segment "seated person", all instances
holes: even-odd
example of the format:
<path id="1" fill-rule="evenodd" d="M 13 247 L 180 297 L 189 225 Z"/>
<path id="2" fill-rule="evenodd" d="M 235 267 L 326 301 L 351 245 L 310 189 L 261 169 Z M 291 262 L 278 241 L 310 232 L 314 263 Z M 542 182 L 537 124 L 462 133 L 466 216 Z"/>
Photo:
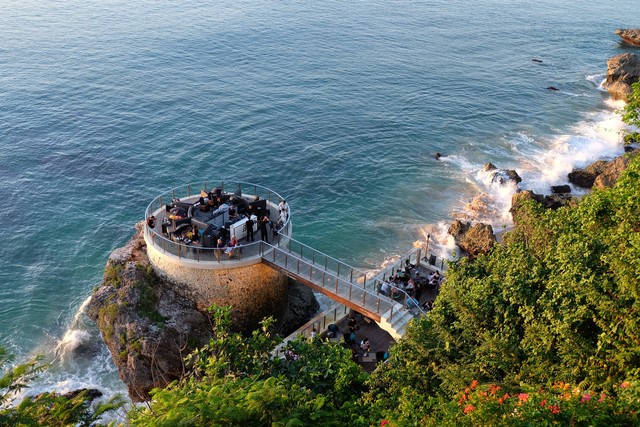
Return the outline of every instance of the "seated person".
<path id="1" fill-rule="evenodd" d="M 237 210 L 235 206 L 231 205 L 229 209 L 229 221 L 233 223 L 234 222 L 236 222 L 239 218 L 238 213 L 237 215 Z"/>
<path id="2" fill-rule="evenodd" d="M 236 248 L 238 244 L 238 240 L 237 240 L 236 236 L 233 236 L 230 241 L 226 248 L 225 253 L 230 257 L 232 257 L 235 252 Z"/>
<path id="3" fill-rule="evenodd" d="M 152 229 L 155 228 L 156 222 L 156 217 L 152 215 L 147 219 L 147 226 Z"/>
<path id="4" fill-rule="evenodd" d="M 193 224 L 192 226 L 192 230 L 190 232 L 191 236 L 189 237 L 192 242 L 199 242 L 200 240 L 200 233 L 198 228 L 197 225 Z"/>
<path id="5" fill-rule="evenodd" d="M 368 338 L 365 337 L 359 344 L 359 346 L 364 352 L 364 357 L 367 357 L 369 352 L 370 352 L 370 343 L 368 339 Z"/>
<path id="6" fill-rule="evenodd" d="M 381 286 L 380 290 L 380 294 L 381 293 L 386 296 L 390 296 L 391 286 L 391 285 L 388 281 L 384 281 Z"/>

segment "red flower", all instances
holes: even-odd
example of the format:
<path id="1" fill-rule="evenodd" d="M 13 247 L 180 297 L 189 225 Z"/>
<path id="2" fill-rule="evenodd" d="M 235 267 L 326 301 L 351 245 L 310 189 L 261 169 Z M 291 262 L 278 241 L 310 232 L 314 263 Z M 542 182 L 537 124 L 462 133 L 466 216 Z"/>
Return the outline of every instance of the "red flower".
<path id="1" fill-rule="evenodd" d="M 529 395 L 526 393 L 520 393 L 518 396 L 519 400 L 523 402 L 525 402 L 529 399 Z"/>
<path id="2" fill-rule="evenodd" d="M 478 381 L 477 380 L 473 380 L 471 384 L 471 389 L 473 389 L 478 385 Z"/>
<path id="3" fill-rule="evenodd" d="M 591 397 L 589 394 L 586 394 L 582 397 L 581 402 L 582 403 L 584 403 L 589 401 Z"/>
<path id="4" fill-rule="evenodd" d="M 546 405 L 547 401 L 545 398 L 544 400 L 542 400 L 540 404 L 542 408 L 543 407 Z"/>
<path id="5" fill-rule="evenodd" d="M 470 412 L 471 412 L 476 409 L 472 404 L 470 404 L 464 408 L 463 412 L 466 414 Z"/>
<path id="6" fill-rule="evenodd" d="M 598 398 L 598 402 L 601 402 L 605 400 L 606 398 L 606 397 L 605 393 L 601 393 L 601 395 L 599 399 Z"/>
<path id="7" fill-rule="evenodd" d="M 560 408 L 559 405 L 550 405 L 549 408 L 553 414 L 558 414 L 560 412 Z"/>
<path id="8" fill-rule="evenodd" d="M 380 424 L 381 426 L 382 427 L 383 427 L 390 424 L 388 420 L 384 419 L 383 419 Z"/>
<path id="9" fill-rule="evenodd" d="M 623 388 L 628 388 L 630 386 L 630 382 L 626 381 L 622 383 L 621 383 L 620 387 Z"/>

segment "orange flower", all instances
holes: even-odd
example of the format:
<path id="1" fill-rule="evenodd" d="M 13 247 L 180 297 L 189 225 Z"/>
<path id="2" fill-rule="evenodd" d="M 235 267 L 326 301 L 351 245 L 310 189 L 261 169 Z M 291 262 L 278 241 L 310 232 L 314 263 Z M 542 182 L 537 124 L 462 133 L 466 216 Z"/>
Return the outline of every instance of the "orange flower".
<path id="1" fill-rule="evenodd" d="M 630 386 L 630 382 L 626 381 L 620 384 L 621 389 L 622 388 L 628 388 Z"/>
<path id="2" fill-rule="evenodd" d="M 478 385 L 478 381 L 477 380 L 473 380 L 471 384 L 471 389 L 473 389 Z"/>
<path id="3" fill-rule="evenodd" d="M 523 402 L 527 402 L 529 398 L 529 395 L 526 393 L 520 393 L 518 396 L 519 400 Z"/>
<path id="4" fill-rule="evenodd" d="M 463 412 L 466 414 L 470 412 L 471 412 L 476 409 L 472 404 L 470 404 L 464 408 Z"/>

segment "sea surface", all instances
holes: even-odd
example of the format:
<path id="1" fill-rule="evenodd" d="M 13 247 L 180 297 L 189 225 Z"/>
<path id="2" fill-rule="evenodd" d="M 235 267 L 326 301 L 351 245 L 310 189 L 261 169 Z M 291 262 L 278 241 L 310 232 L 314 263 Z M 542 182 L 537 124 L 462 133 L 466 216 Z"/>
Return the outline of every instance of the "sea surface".
<path id="1" fill-rule="evenodd" d="M 508 205 L 514 186 L 493 184 L 481 167 L 488 162 L 520 173 L 523 188 L 549 194 L 549 185 L 567 183 L 566 173 L 593 160 L 621 155 L 619 103 L 612 103 L 601 87 L 609 57 L 629 51 L 612 32 L 619 27 L 640 27 L 640 17 L 626 0 L 589 1 L 445 0 L 421 1 L 154 1 L 3 0 L 0 5 L 0 343 L 23 360 L 42 353 L 54 364 L 36 383 L 35 390 L 95 387 L 109 394 L 125 390 L 93 323 L 84 316 L 81 308 L 101 279 L 109 253 L 129 240 L 148 203 L 161 192 L 189 183 L 239 180 L 264 185 L 285 196 L 290 205 L 296 239 L 357 267 L 374 270 L 431 236 L 432 247 L 447 255 L 454 249 L 444 231 L 454 218 L 489 221 L 497 230 L 509 226 Z"/>

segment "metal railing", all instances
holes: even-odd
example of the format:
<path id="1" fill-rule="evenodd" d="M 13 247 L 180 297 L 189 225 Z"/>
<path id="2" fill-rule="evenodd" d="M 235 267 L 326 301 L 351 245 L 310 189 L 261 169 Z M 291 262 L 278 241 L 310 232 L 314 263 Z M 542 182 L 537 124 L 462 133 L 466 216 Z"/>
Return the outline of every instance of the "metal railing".
<path id="1" fill-rule="evenodd" d="M 272 354 L 277 357 L 282 357 L 289 342 L 297 338 L 301 338 L 310 339 L 314 328 L 318 337 L 319 337 L 327 331 L 330 324 L 335 324 L 348 315 L 350 308 L 342 304 L 337 304 L 337 305 L 315 317 L 304 325 L 288 336 L 273 350 Z"/>
<path id="2" fill-rule="evenodd" d="M 152 215 L 156 216 L 159 220 L 165 216 L 165 205 L 174 201 L 178 200 L 194 204 L 199 198 L 201 189 L 206 192 L 214 188 L 219 188 L 227 195 L 240 193 L 241 197 L 259 197 L 267 201 L 267 207 L 271 213 L 270 218 L 276 217 L 278 212 L 277 204 L 283 199 L 279 194 L 267 188 L 248 183 L 222 183 L 213 187 L 207 187 L 207 182 L 202 184 L 189 184 L 183 187 L 179 187 L 166 191 L 152 201 L 148 206 L 145 213 L 145 232 L 155 247 L 163 252 L 185 259 L 201 262 L 235 262 L 260 256 L 271 246 L 265 246 L 262 241 L 251 242 L 236 246 L 233 251 L 233 257 L 229 256 L 219 249 L 200 246 L 172 240 L 157 230 L 149 228 L 146 224 L 146 220 Z M 278 246 L 287 246 L 292 230 L 290 208 L 287 203 L 289 213 L 284 224 L 274 233 L 270 233 Z M 156 224 L 156 228 L 161 226 Z"/>
<path id="3" fill-rule="evenodd" d="M 283 248 L 272 246 L 272 251 L 265 251 L 263 258 L 281 267 L 303 279 L 307 280 L 341 297 L 350 301 L 356 305 L 373 313 L 382 314 L 389 310 L 393 313 L 393 300 L 379 293 L 374 289 L 368 289 L 362 284 L 355 282 L 350 274 L 343 274 L 339 275 L 321 263 L 315 262 L 316 258 L 304 258 L 290 248 Z M 294 239 L 290 239 L 291 245 L 295 243 Z M 353 269 L 349 265 L 349 271 Z"/>

